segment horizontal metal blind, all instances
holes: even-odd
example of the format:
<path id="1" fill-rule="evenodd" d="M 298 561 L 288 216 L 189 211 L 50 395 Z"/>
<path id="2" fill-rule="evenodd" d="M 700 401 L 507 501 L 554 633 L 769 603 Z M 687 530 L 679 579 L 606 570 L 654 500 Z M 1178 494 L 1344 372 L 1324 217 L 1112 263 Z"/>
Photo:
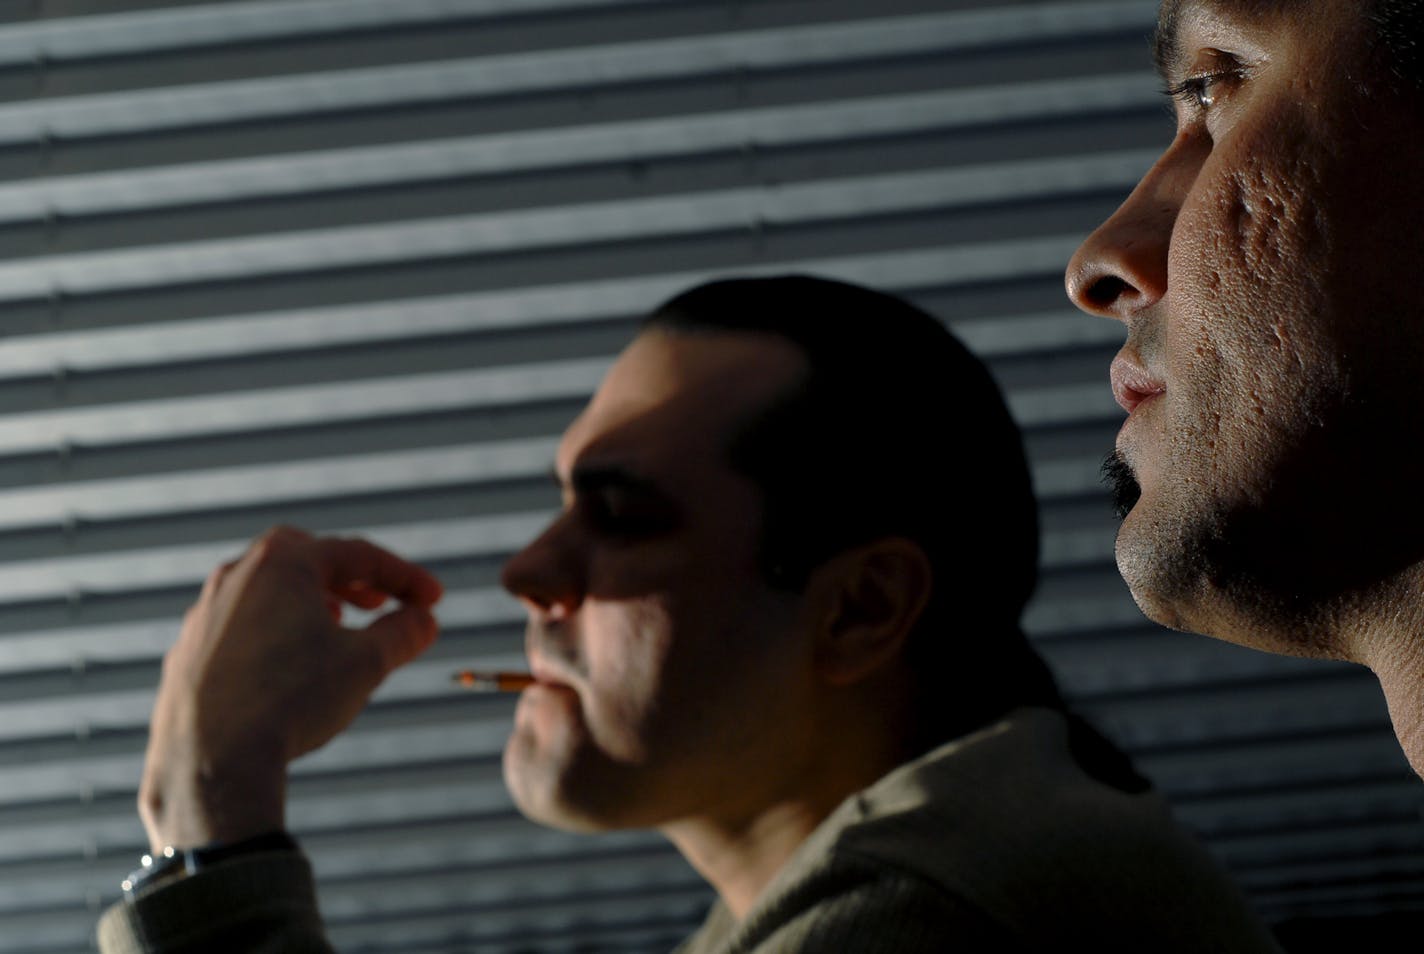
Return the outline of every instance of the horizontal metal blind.
<path id="1" fill-rule="evenodd" d="M 290 820 L 315 861 L 331 935 L 342 951 L 666 950 L 696 924 L 711 894 L 676 854 L 647 832 L 581 838 L 536 828 L 512 812 L 497 766 L 512 704 L 450 692 L 452 667 L 518 663 L 522 614 L 497 586 L 499 564 L 537 529 L 555 504 L 545 477 L 556 440 L 648 306 L 688 284 L 724 272 L 812 270 L 901 291 L 943 317 L 994 366 L 1026 431 L 1044 509 L 1045 571 L 1029 627 L 1083 708 L 1134 752 L 1272 918 L 1424 905 L 1421 789 L 1396 750 L 1374 682 L 1361 670 L 1272 658 L 1158 630 L 1141 620 L 1111 566 L 1112 525 L 1095 473 L 1119 420 L 1104 373 L 1121 331 L 1075 314 L 1062 297 L 1061 269 L 1078 240 L 1119 202 L 1171 133 L 1146 56 L 1153 0 L 1023 3 L 928 0 L 277 0 L 217 3 L 8 1 L 0 15 L 0 952 L 86 951 L 95 919 L 144 845 L 132 806 L 159 660 L 206 571 L 275 521 L 372 537 L 432 566 L 448 584 L 439 645 L 384 686 L 353 732 L 294 767 Z"/>

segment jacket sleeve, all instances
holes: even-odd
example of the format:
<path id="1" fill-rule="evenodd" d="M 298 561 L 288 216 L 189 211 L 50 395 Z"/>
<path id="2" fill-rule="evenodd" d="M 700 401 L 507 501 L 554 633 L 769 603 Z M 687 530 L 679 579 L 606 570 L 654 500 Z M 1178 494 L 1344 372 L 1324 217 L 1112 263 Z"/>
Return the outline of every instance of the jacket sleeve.
<path id="1" fill-rule="evenodd" d="M 140 895 L 134 902 L 122 901 L 107 909 L 98 924 L 99 949 L 104 954 L 230 954 L 333 954 L 322 927 L 310 865 L 302 853 L 282 851 L 234 859 Z"/>

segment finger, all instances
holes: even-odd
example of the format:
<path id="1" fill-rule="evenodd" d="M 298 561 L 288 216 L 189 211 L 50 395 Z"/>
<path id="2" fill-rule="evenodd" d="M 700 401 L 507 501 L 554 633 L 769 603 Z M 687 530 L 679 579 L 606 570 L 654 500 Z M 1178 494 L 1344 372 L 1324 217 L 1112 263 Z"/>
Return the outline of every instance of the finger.
<path id="1" fill-rule="evenodd" d="M 352 632 L 352 638 L 366 642 L 378 670 L 377 681 L 384 678 L 387 674 L 417 657 L 435 641 L 438 631 L 438 623 L 428 609 L 416 604 L 407 604 L 380 617 L 365 628 Z"/>
<path id="2" fill-rule="evenodd" d="M 335 586 L 329 591 L 332 595 L 364 610 L 374 610 L 379 608 L 387 602 L 389 597 L 385 593 L 371 588 L 360 582 L 355 582 L 348 584 Z"/>
<path id="3" fill-rule="evenodd" d="M 314 542 L 317 563 L 325 586 L 332 590 L 358 583 L 368 590 L 380 592 L 412 604 L 429 607 L 439 600 L 443 591 L 440 582 L 425 569 L 365 540 L 326 538 Z"/>
<path id="4" fill-rule="evenodd" d="M 223 563 L 211 572 L 205 581 L 200 594 L 200 599 L 210 597 L 221 585 L 241 560 L 235 559 Z"/>

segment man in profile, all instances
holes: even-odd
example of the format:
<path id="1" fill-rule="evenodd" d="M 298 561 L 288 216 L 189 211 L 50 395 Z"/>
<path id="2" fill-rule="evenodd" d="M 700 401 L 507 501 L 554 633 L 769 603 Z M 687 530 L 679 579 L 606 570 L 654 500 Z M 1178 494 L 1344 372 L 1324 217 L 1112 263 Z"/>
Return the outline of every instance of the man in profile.
<path id="1" fill-rule="evenodd" d="M 1352 660 L 1370 667 L 1381 680 L 1397 735 L 1416 771 L 1424 775 L 1424 453 L 1424 377 L 1424 269 L 1419 268 L 1419 224 L 1424 214 L 1424 41 L 1424 11 L 1416 0 L 1303 0 L 1271 4 L 1239 0 L 1168 0 L 1162 4 L 1156 45 L 1159 68 L 1176 102 L 1177 137 L 1121 208 L 1084 243 L 1067 270 L 1068 292 L 1083 310 L 1124 321 L 1128 340 L 1111 367 L 1114 393 L 1128 413 L 1110 466 L 1124 518 L 1117 540 L 1117 563 L 1145 614 L 1161 623 L 1275 652 Z"/>
<path id="2" fill-rule="evenodd" d="M 721 899 L 684 951 L 892 952 L 1102 950 L 1266 952 L 1275 948 L 1201 848 L 1172 822 L 1164 804 L 1111 745 L 1065 711 L 1052 679 L 1017 624 L 1036 577 L 1037 519 L 1020 438 L 986 369 L 935 320 L 894 297 L 827 280 L 795 277 L 715 282 L 680 295 L 656 310 L 562 439 L 555 464 L 564 504 L 545 531 L 507 564 L 503 583 L 529 610 L 526 650 L 536 683 L 522 693 L 505 756 L 505 778 L 520 810 L 544 824 L 580 830 L 657 827 L 715 888 Z M 211 577 L 164 669 L 139 804 L 153 845 L 195 862 L 186 877 L 143 878 L 100 925 L 106 950 L 173 950 L 195 938 L 238 938 L 243 950 L 325 950 L 306 862 L 282 830 L 285 764 L 343 729 L 383 675 L 433 640 L 438 583 L 423 571 L 369 544 L 275 530 Z M 360 633 L 343 630 L 327 607 L 335 599 L 373 609 L 390 595 L 404 604 Z"/>

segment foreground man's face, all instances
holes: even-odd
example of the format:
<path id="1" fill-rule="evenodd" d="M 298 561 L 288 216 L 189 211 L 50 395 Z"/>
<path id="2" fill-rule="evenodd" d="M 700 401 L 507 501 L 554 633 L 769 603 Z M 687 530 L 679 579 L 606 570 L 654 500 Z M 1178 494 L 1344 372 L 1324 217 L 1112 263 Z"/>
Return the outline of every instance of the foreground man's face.
<path id="1" fill-rule="evenodd" d="M 1126 322 L 1129 339 L 1111 369 L 1114 391 L 1129 413 L 1116 445 L 1142 489 L 1118 533 L 1118 565 L 1144 612 L 1161 622 L 1281 651 L 1342 654 L 1330 630 L 1364 588 L 1424 558 L 1424 508 L 1414 503 L 1423 474 L 1414 449 L 1424 434 L 1424 392 L 1418 384 L 1424 348 L 1424 269 L 1419 262 L 1424 126 L 1416 97 L 1363 83 L 1375 74 L 1361 0 L 1303 0 L 1291 3 L 1187 0 L 1163 5 L 1163 23 L 1172 38 L 1163 65 L 1177 115 L 1177 137 L 1121 208 L 1084 243 L 1067 270 L 1068 292 L 1082 309 Z"/>
<path id="2" fill-rule="evenodd" d="M 587 409 L 564 435 L 556 460 L 565 506 L 545 532 L 508 563 L 503 582 L 529 610 L 526 651 L 539 684 L 523 692 L 505 755 L 505 778 L 521 811 L 540 822 L 570 828 L 653 827 L 755 805 L 758 785 L 782 782 L 804 748 L 803 652 L 795 637 L 798 598 L 768 588 L 758 568 L 762 493 L 727 464 L 727 445 L 746 418 L 788 388 L 802 371 L 802 358 L 790 344 L 762 335 L 642 334 L 617 361 Z"/>

